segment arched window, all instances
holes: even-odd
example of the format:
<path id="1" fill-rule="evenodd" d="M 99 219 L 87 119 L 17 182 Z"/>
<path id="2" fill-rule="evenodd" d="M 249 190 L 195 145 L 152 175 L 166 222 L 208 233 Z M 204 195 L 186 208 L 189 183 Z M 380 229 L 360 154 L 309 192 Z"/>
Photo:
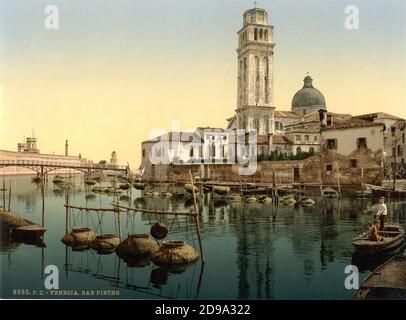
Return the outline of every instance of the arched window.
<path id="1" fill-rule="evenodd" d="M 298 154 L 302 153 L 301 152 L 301 147 L 297 147 L 296 152 Z"/>
<path id="2" fill-rule="evenodd" d="M 310 147 L 309 149 L 309 153 L 313 154 L 314 152 L 314 147 Z"/>
<path id="3" fill-rule="evenodd" d="M 264 33 L 264 37 L 266 42 L 268 42 L 268 30 L 265 30 Z"/>
<path id="4" fill-rule="evenodd" d="M 259 29 L 259 39 L 262 40 L 263 38 L 263 29 Z"/>
<path id="5" fill-rule="evenodd" d="M 194 154 L 194 148 L 192 147 L 191 146 L 189 154 L 190 158 L 193 158 Z"/>
<path id="6" fill-rule="evenodd" d="M 258 29 L 256 28 L 254 28 L 254 40 L 258 40 Z"/>

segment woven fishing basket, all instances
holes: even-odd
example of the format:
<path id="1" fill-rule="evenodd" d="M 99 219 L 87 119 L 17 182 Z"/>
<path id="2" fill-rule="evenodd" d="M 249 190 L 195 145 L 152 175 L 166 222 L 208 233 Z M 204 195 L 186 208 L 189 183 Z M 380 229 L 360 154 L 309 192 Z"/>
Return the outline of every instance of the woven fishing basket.
<path id="1" fill-rule="evenodd" d="M 162 240 L 163 239 L 167 236 L 168 232 L 168 228 L 167 228 L 166 224 L 158 222 L 157 222 L 153 224 L 150 231 L 152 236 L 156 239 L 158 240 Z"/>
<path id="2" fill-rule="evenodd" d="M 120 243 L 120 239 L 114 234 L 101 234 L 96 236 L 94 240 L 90 243 L 90 247 L 95 250 L 101 253 L 110 253 L 114 251 L 119 244 Z"/>
<path id="3" fill-rule="evenodd" d="M 74 247 L 84 247 L 89 246 L 91 242 L 95 237 L 96 236 L 94 232 L 89 228 L 83 227 L 76 227 L 78 228 L 73 228 L 71 232 L 64 235 L 62 239 L 60 240 L 65 244 Z"/>
<path id="4" fill-rule="evenodd" d="M 168 240 L 163 242 L 162 246 L 154 254 L 152 260 L 155 263 L 159 265 L 175 265 L 186 264 L 194 262 L 199 259 L 199 254 L 194 248 L 187 244 L 183 241 L 177 240 Z"/>
<path id="5" fill-rule="evenodd" d="M 127 239 L 126 239 L 119 244 L 116 251 L 118 256 L 123 257 L 150 257 L 159 249 L 159 245 L 152 239 L 146 234 L 130 234 Z"/>

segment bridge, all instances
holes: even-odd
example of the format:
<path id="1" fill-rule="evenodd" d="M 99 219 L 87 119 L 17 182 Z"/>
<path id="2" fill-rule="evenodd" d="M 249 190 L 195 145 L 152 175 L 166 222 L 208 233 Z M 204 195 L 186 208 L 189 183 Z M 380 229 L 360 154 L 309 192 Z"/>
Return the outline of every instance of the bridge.
<path id="1" fill-rule="evenodd" d="M 44 161 L 22 160 L 0 160 L 0 169 L 4 167 L 22 167 L 30 169 L 36 172 L 42 176 L 43 175 L 49 172 L 60 169 L 72 169 L 80 171 L 86 173 L 90 173 L 97 170 L 108 170 L 122 172 L 126 174 L 130 171 L 128 166 L 111 165 L 88 162 L 79 163 L 52 161 Z"/>

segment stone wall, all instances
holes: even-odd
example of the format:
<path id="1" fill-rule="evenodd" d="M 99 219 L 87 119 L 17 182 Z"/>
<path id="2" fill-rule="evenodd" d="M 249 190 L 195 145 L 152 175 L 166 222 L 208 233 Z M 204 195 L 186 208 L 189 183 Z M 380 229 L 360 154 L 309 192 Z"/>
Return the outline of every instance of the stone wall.
<path id="1" fill-rule="evenodd" d="M 316 185 L 320 183 L 320 175 L 324 185 L 331 185 L 336 186 L 339 178 L 341 187 L 354 187 L 359 186 L 362 182 L 370 184 L 380 185 L 383 178 L 383 169 L 381 163 L 382 151 L 374 152 L 368 149 L 366 150 L 356 150 L 348 156 L 344 156 L 333 152 L 326 152 L 319 156 L 314 156 L 303 160 L 281 161 L 267 161 L 259 162 L 254 173 L 250 175 L 243 175 L 239 174 L 239 169 L 244 168 L 240 165 L 234 164 L 179 165 L 159 165 L 155 166 L 155 178 L 147 177 L 151 180 L 171 182 L 184 182 L 190 180 L 189 171 L 190 169 L 194 177 L 198 177 L 203 180 L 208 180 L 222 182 L 239 182 L 262 183 L 273 184 L 273 173 L 275 173 L 276 180 L 278 185 L 298 183 L 311 184 Z M 351 166 L 351 159 L 357 159 L 358 167 L 353 169 Z M 329 174 L 326 170 L 326 163 L 332 164 L 333 169 Z"/>
<path id="2" fill-rule="evenodd" d="M 324 183 L 329 184 L 336 184 L 339 177 L 341 185 L 358 185 L 363 182 L 368 184 L 381 185 L 383 178 L 383 155 L 382 148 L 374 152 L 370 149 L 356 149 L 348 155 L 339 154 L 336 150 L 325 150 L 321 155 L 321 161 L 324 165 L 322 178 Z M 326 168 L 328 164 L 332 164 L 332 170 L 329 174 Z M 352 167 L 352 160 L 356 160 L 356 168 Z"/>

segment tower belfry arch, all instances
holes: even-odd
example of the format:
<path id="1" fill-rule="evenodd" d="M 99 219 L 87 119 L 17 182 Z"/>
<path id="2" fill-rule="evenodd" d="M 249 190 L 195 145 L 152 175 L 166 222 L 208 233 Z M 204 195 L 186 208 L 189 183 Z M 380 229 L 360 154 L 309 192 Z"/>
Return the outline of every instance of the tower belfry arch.
<path id="1" fill-rule="evenodd" d="M 255 8 L 245 11 L 243 15 L 243 26 L 238 32 L 238 46 L 237 50 L 238 58 L 237 108 L 236 113 L 237 127 L 242 129 L 251 130 L 255 130 L 260 134 L 267 134 L 273 132 L 273 113 L 274 109 L 273 102 L 273 50 L 274 46 L 273 37 L 273 26 L 268 24 L 268 14 L 265 10 L 256 7 L 257 3 L 255 0 L 254 4 Z"/>

